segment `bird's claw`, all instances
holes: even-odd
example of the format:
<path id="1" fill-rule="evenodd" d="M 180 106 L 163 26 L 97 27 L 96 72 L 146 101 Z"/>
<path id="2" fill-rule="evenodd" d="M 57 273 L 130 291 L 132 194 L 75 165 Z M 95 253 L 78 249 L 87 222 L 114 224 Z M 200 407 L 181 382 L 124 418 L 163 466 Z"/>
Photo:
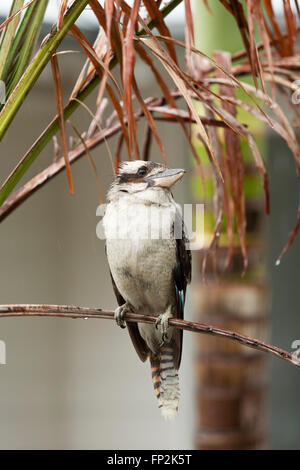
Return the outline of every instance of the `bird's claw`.
<path id="1" fill-rule="evenodd" d="M 169 338 L 168 337 L 167 333 L 169 328 L 169 319 L 173 317 L 172 316 L 169 312 L 165 312 L 167 313 L 160 314 L 155 323 L 155 326 L 157 330 L 161 326 L 162 338 L 163 343 L 167 342 Z"/>
<path id="2" fill-rule="evenodd" d="M 124 315 L 128 312 L 130 311 L 130 310 L 127 304 L 120 306 L 115 310 L 114 314 L 114 318 L 118 326 L 125 330 L 126 327 L 126 323 L 124 319 Z"/>

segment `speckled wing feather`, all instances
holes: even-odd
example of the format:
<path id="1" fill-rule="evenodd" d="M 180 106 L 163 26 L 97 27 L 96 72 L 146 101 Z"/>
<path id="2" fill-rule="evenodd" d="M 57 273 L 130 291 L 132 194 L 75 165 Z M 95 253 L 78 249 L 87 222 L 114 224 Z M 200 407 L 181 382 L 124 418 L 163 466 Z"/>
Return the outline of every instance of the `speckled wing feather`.
<path id="1" fill-rule="evenodd" d="M 126 324 L 129 332 L 130 337 L 137 353 L 140 359 L 145 362 L 149 355 L 149 349 L 139 332 L 137 323 L 131 323 L 127 322 Z M 110 272 L 113 288 L 119 306 L 125 304 L 125 300 L 120 293 L 112 276 L 111 272 Z"/>
<path id="2" fill-rule="evenodd" d="M 184 308 L 187 284 L 191 281 L 191 251 L 185 247 L 188 241 L 186 237 L 184 224 L 180 214 L 178 212 L 176 215 L 177 220 L 174 222 L 182 224 L 182 237 L 176 239 L 176 265 L 173 272 L 177 305 L 176 305 L 177 318 L 184 319 Z M 180 366 L 182 351 L 182 343 L 183 331 L 177 329 L 174 341 L 174 364 L 176 369 L 178 370 Z"/>

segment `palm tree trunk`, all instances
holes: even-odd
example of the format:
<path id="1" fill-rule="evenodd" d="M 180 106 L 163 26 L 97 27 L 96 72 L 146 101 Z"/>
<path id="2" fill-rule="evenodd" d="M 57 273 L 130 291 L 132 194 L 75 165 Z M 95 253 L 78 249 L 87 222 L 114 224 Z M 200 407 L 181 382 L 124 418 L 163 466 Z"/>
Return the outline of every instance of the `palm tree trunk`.
<path id="1" fill-rule="evenodd" d="M 265 440 L 265 387 L 266 365 L 265 358 L 261 353 L 223 339 L 207 337 L 203 335 L 196 339 L 196 371 L 198 419 L 196 437 L 196 448 L 201 449 L 253 449 L 262 448 Z M 200 281 L 194 284 L 196 302 L 197 320 L 258 338 L 265 338 L 267 325 L 266 311 L 267 289 L 262 276 L 258 281 L 256 276 L 251 276 L 261 264 L 258 242 L 259 234 L 255 231 L 255 236 L 248 246 L 251 263 L 246 279 L 241 279 L 242 261 L 238 248 L 234 254 L 232 269 L 219 281 L 208 280 L 207 284 Z M 216 254 L 219 263 L 224 257 L 227 247 L 220 247 Z M 201 266 L 202 253 L 198 253 L 199 266 Z M 207 273 L 208 279 L 213 270 L 209 269 Z M 255 212 L 259 221 L 259 208 Z"/>
<path id="2" fill-rule="evenodd" d="M 196 396 L 198 416 L 195 444 L 197 449 L 257 449 L 263 447 L 266 435 L 265 422 L 266 362 L 262 354 L 254 350 L 250 350 L 225 339 L 200 336 L 196 340 Z M 246 159 L 244 180 L 247 227 L 246 241 L 249 261 L 248 270 L 243 278 L 243 258 L 238 243 L 237 233 L 235 233 L 236 240 L 230 267 L 223 276 L 216 276 L 215 272 L 222 271 L 228 251 L 228 239 L 224 225 L 215 257 L 210 257 L 206 269 L 206 283 L 201 277 L 202 263 L 207 247 L 195 254 L 196 270 L 200 274 L 194 284 L 195 304 L 197 320 L 261 339 L 266 339 L 267 329 L 267 307 L 268 293 L 265 279 L 262 217 L 264 212 L 260 179 L 253 165 Z M 201 6 L 196 16 L 199 20 L 197 46 L 201 50 L 205 50 L 211 54 L 212 50 L 220 45 L 220 34 L 231 30 L 231 18 L 224 10 L 215 12 L 211 18 Z M 211 239 L 214 227 L 213 199 L 214 192 L 208 190 L 205 208 L 205 239 Z M 213 176 L 207 176 L 211 164 L 199 152 L 205 171 L 208 188 L 213 187 Z M 235 44 L 222 44 L 228 50 L 239 47 Z M 197 189 L 201 184 L 199 180 L 192 186 Z M 206 28 L 200 31 L 205 22 Z M 202 195 L 198 193 L 200 200 Z"/>

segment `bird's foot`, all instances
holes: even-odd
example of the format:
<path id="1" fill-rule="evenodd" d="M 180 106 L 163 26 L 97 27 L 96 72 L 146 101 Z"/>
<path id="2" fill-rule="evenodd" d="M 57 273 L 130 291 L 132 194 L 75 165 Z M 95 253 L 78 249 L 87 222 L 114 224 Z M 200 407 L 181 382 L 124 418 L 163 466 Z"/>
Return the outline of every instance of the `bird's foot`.
<path id="1" fill-rule="evenodd" d="M 132 311 L 132 309 L 128 303 L 123 304 L 125 305 L 120 306 L 115 310 L 114 314 L 114 318 L 118 326 L 119 326 L 124 329 L 125 327 L 126 329 L 126 323 L 124 319 L 124 315 L 128 312 Z"/>
<path id="2" fill-rule="evenodd" d="M 159 315 L 155 323 L 155 325 L 156 329 L 161 328 L 162 335 L 162 339 L 163 343 L 168 342 L 169 338 L 168 338 L 169 320 L 169 319 L 173 317 L 173 315 L 168 311 L 164 313 Z"/>

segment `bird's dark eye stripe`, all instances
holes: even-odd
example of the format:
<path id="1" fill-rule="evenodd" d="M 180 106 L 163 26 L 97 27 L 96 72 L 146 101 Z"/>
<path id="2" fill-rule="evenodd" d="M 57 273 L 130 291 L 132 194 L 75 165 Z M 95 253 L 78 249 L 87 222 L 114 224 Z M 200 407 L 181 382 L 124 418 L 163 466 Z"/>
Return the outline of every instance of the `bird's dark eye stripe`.
<path id="1" fill-rule="evenodd" d="M 128 183 L 137 181 L 142 175 L 138 175 L 137 173 L 123 173 L 118 176 L 118 182 L 119 184 L 124 183 Z"/>
<path id="2" fill-rule="evenodd" d="M 124 173 L 119 175 L 118 178 L 118 183 L 122 183 L 133 182 L 137 180 L 139 178 L 145 176 L 148 172 L 149 169 L 146 167 L 142 167 L 135 173 Z"/>
<path id="3" fill-rule="evenodd" d="M 146 165 L 145 165 L 141 167 L 134 173 L 120 172 L 117 178 L 117 182 L 118 184 L 134 182 L 143 177 L 154 168 L 159 167 L 161 167 L 161 165 L 153 162 L 148 162 L 146 167 Z M 138 173 L 141 171 L 142 169 L 142 173 Z"/>

